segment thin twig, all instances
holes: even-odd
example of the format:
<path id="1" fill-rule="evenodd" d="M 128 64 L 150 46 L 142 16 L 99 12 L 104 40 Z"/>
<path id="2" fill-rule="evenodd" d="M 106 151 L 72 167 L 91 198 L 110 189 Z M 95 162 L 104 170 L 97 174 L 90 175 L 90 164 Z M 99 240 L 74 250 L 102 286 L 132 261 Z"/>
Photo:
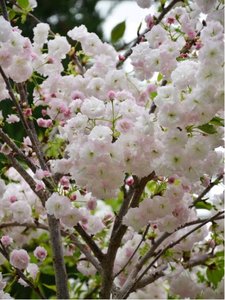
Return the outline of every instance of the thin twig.
<path id="1" fill-rule="evenodd" d="M 195 206 L 195 204 L 203 200 L 201 199 L 216 185 L 223 179 L 223 174 L 220 174 L 215 180 L 210 182 L 210 183 L 196 199 L 195 199 L 190 207 L 190 208 L 194 206 Z"/>
<path id="2" fill-rule="evenodd" d="M 126 292 L 125 296 L 129 294 L 130 292 L 133 288 L 143 277 L 155 263 L 168 249 L 172 248 L 176 245 L 180 243 L 181 241 L 185 239 L 194 232 L 202 227 L 209 222 L 210 222 L 214 221 L 217 217 L 224 213 L 224 211 L 221 211 L 219 212 L 213 216 L 207 219 L 191 230 L 175 241 L 166 246 L 165 248 L 159 251 L 159 252 L 154 259 L 149 265 L 141 274 L 135 281 L 135 282 Z M 124 295 L 121 297 L 122 299 L 124 296 Z"/>
<path id="3" fill-rule="evenodd" d="M 3 18 L 4 16 L 5 20 L 9 21 L 7 10 L 6 4 L 4 0 L 0 0 L 0 4 L 2 12 Z"/>
<path id="4" fill-rule="evenodd" d="M 131 261 L 132 260 L 134 256 L 137 252 L 143 242 L 144 241 L 145 241 L 146 236 L 148 232 L 150 225 L 151 224 L 148 224 L 142 236 L 142 238 L 140 242 L 138 244 L 136 248 L 126 263 L 121 269 L 121 270 L 114 275 L 114 279 L 115 278 L 122 273 Z"/>
<path id="5" fill-rule="evenodd" d="M 25 155 L 20 149 L 12 140 L 6 133 L 5 134 L 1 128 L 0 129 L 0 137 L 15 153 L 17 155 L 23 160 L 27 163 L 27 164 L 34 173 L 36 172 L 36 167 L 30 159 L 30 158 Z"/>
<path id="6" fill-rule="evenodd" d="M 130 43 L 128 44 L 131 44 L 130 48 L 127 50 L 123 56 L 124 58 L 123 60 L 118 62 L 117 65 L 117 67 L 120 67 L 132 53 L 132 48 L 138 44 L 139 44 L 142 39 L 147 32 L 151 31 L 152 28 L 147 28 L 146 30 Z M 183 2 L 183 0 L 174 0 L 166 7 L 164 7 L 161 13 L 156 20 L 155 19 L 154 25 L 158 25 L 162 20 L 165 15 L 174 7 L 176 3 L 181 2 Z"/>

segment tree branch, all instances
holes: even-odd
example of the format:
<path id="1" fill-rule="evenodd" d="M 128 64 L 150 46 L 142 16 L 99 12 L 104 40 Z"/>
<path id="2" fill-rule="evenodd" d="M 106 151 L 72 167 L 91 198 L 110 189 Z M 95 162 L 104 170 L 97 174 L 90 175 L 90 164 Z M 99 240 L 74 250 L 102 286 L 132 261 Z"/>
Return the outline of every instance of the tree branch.
<path id="1" fill-rule="evenodd" d="M 5 20 L 9 21 L 7 10 L 6 4 L 4 0 L 0 0 L 0 4 L 2 12 L 3 18 L 4 16 Z"/>
<path id="2" fill-rule="evenodd" d="M 136 248 L 132 254 L 129 259 L 126 263 L 121 269 L 119 272 L 114 275 L 114 279 L 115 278 L 125 270 L 125 269 L 131 261 L 132 260 L 134 256 L 137 252 L 141 245 L 144 240 L 145 242 L 145 238 L 148 232 L 150 225 L 147 225 L 147 226 L 142 236 L 142 238 L 140 242 L 138 244 Z"/>
<path id="3" fill-rule="evenodd" d="M 199 202 L 200 202 L 205 195 L 216 185 L 223 179 L 223 174 L 220 174 L 215 180 L 210 182 L 210 183 L 203 191 L 193 202 L 193 203 L 190 207 L 196 206 L 194 205 Z"/>
<path id="4" fill-rule="evenodd" d="M 6 133 L 5 134 L 1 128 L 0 129 L 0 136 L 3 141 L 14 151 L 16 155 L 18 155 L 21 159 L 25 161 L 30 168 L 35 174 L 36 170 L 36 166 L 33 163 L 20 149 L 10 138 Z"/>
<path id="5" fill-rule="evenodd" d="M 63 230 L 61 230 L 61 235 L 65 237 L 69 237 L 72 243 L 79 248 L 79 249 L 85 256 L 94 267 L 101 273 L 101 266 L 86 246 L 87 245 L 82 244 L 79 240 L 74 234 L 68 235 L 68 233 Z M 38 222 L 30 223 L 26 222 L 24 223 L 12 222 L 8 222 L 6 223 L 0 223 L 0 229 L 2 229 L 10 227 L 23 227 L 35 229 L 42 229 L 48 231 L 49 231 L 49 227 L 46 225 Z"/>
<path id="6" fill-rule="evenodd" d="M 100 263 L 103 259 L 104 255 L 98 246 L 90 235 L 81 227 L 79 223 L 75 226 L 75 228 L 76 230 L 84 240 L 86 243 L 90 248 L 96 257 L 99 261 Z"/>
<path id="7" fill-rule="evenodd" d="M 171 243 L 163 249 L 159 251 L 159 252 L 154 259 L 149 265 L 142 273 L 137 279 L 135 283 L 136 284 L 139 282 L 148 271 L 155 263 L 168 249 L 172 248 L 190 235 L 194 232 L 199 229 L 206 224 L 213 221 L 222 214 L 224 213 L 224 211 L 220 211 L 212 217 L 211 217 L 207 219 L 191 230 L 175 241 Z M 132 289 L 134 285 L 133 285 L 130 290 L 126 291 L 126 296 Z"/>
<path id="8" fill-rule="evenodd" d="M 129 275 L 119 294 L 117 296 L 122 299 L 127 297 L 131 291 L 142 278 L 155 263 L 167 250 L 173 247 L 179 243 L 188 236 L 209 222 L 216 220 L 221 217 L 222 214 L 224 214 L 224 211 L 221 211 L 209 218 L 202 220 L 196 220 L 185 224 L 181 226 L 175 230 L 173 232 L 169 233 L 166 232 L 162 234 L 162 236 L 157 239 L 150 250 L 142 257 L 134 267 L 134 268 Z M 154 255 L 155 255 L 155 251 L 167 237 L 171 236 L 173 233 L 181 229 L 198 223 L 200 223 L 200 224 L 190 231 L 174 242 L 171 243 L 167 246 L 159 251 L 155 258 L 150 264 L 142 273 L 136 280 L 136 278 L 139 272 L 144 265 L 147 261 L 149 259 Z"/>

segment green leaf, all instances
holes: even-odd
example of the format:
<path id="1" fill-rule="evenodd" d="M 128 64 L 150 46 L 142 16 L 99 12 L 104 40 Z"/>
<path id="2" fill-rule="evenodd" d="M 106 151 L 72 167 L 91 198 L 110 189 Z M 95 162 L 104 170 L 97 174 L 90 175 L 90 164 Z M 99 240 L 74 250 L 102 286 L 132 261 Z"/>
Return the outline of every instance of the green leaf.
<path id="1" fill-rule="evenodd" d="M 15 11 L 14 10 L 10 10 L 9 13 L 9 17 L 10 21 L 13 20 L 16 15 Z"/>
<path id="2" fill-rule="evenodd" d="M 57 158 L 61 155 L 62 155 L 65 143 L 64 139 L 57 137 L 52 141 L 48 142 L 48 145 L 46 149 L 45 154 L 48 158 Z"/>
<path id="3" fill-rule="evenodd" d="M 215 117 L 211 120 L 210 121 L 209 123 L 216 126 L 222 126 L 223 128 L 224 124 L 224 119 L 217 116 Z"/>
<path id="4" fill-rule="evenodd" d="M 202 131 L 208 134 L 213 134 L 217 133 L 217 132 L 214 126 L 208 123 L 207 124 L 203 124 L 203 125 L 196 127 L 198 128 Z"/>
<path id="5" fill-rule="evenodd" d="M 23 25 L 26 21 L 27 15 L 26 14 L 22 14 L 21 17 L 21 22 Z"/>
<path id="6" fill-rule="evenodd" d="M 49 289 L 55 292 L 56 292 L 56 286 L 54 285 L 50 285 L 44 284 L 42 285 Z"/>
<path id="7" fill-rule="evenodd" d="M 112 29 L 111 34 L 111 41 L 112 43 L 116 43 L 117 41 L 123 37 L 126 27 L 126 24 L 124 20 L 123 22 L 122 22 L 118 24 Z"/>
<path id="8" fill-rule="evenodd" d="M 213 207 L 213 205 L 204 201 L 200 201 L 196 203 L 195 206 L 196 208 L 201 209 L 211 210 Z"/>
<path id="9" fill-rule="evenodd" d="M 154 181 L 149 181 L 146 186 L 147 186 L 148 189 L 153 195 L 157 186 L 157 183 Z"/>
<path id="10" fill-rule="evenodd" d="M 149 250 L 149 245 L 146 243 L 143 247 L 139 248 L 139 252 L 140 256 L 144 256 Z"/>
<path id="11" fill-rule="evenodd" d="M 29 0 L 17 0 L 18 5 L 23 9 L 26 9 L 29 5 Z"/>
<path id="12" fill-rule="evenodd" d="M 150 97 L 152 100 L 157 96 L 157 92 L 154 91 L 150 93 Z"/>
<path id="13" fill-rule="evenodd" d="M 163 76 L 160 72 L 157 77 L 157 81 L 160 82 L 163 78 Z"/>
<path id="14" fill-rule="evenodd" d="M 222 279 L 224 275 L 224 269 L 222 268 L 218 268 L 218 265 L 214 264 L 210 266 L 207 269 L 206 274 L 208 279 L 211 284 L 212 282 L 213 287 L 216 288 L 218 284 Z"/>

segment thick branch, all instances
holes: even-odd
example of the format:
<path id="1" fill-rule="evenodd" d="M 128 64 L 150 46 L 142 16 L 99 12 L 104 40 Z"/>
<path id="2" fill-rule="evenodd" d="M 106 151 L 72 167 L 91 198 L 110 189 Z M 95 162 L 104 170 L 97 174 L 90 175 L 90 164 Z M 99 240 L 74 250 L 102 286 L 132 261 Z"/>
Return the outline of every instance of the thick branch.
<path id="1" fill-rule="evenodd" d="M 113 271 L 114 263 L 117 251 L 120 245 L 122 239 L 128 227 L 122 224 L 123 217 L 126 213 L 128 209 L 133 193 L 133 189 L 131 186 L 128 191 L 124 190 L 124 199 L 119 212 L 115 219 L 113 228 L 109 244 L 107 253 L 104 258 L 102 262 L 103 273 L 102 280 L 102 286 L 100 295 L 102 299 L 109 298 L 110 298 L 110 295 L 113 282 Z"/>
<path id="2" fill-rule="evenodd" d="M 57 298 L 60 299 L 69 299 L 69 295 L 67 281 L 67 276 L 65 264 L 64 259 L 62 244 L 59 219 L 58 221 L 54 216 L 48 215 L 48 219 L 50 234 L 51 245 L 53 256 L 53 260 L 55 272 L 55 276 L 57 292 Z"/>
<path id="3" fill-rule="evenodd" d="M 142 178 L 136 185 L 134 193 L 130 206 L 131 207 L 133 208 L 138 206 L 140 199 L 141 196 L 144 190 L 146 185 L 150 180 L 154 179 L 155 175 L 155 171 L 154 171 L 147 176 Z"/>

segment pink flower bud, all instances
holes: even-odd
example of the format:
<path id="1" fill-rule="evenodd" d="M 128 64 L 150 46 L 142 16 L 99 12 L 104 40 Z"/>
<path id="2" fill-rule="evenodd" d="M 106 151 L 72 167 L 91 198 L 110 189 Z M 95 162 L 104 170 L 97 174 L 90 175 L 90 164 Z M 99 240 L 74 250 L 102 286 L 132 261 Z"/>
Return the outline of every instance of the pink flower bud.
<path id="1" fill-rule="evenodd" d="M 70 198 L 71 201 L 76 201 L 77 197 L 75 193 L 71 194 L 69 198 Z"/>
<path id="2" fill-rule="evenodd" d="M 115 92 L 111 90 L 110 90 L 107 95 L 110 100 L 116 99 L 115 98 Z"/>
<path id="3" fill-rule="evenodd" d="M 125 56 L 120 54 L 119 55 L 119 59 L 120 61 L 124 61 L 125 60 Z"/>
<path id="4" fill-rule="evenodd" d="M 11 195 L 9 199 L 10 203 L 13 203 L 17 201 L 17 197 L 14 195 L 12 195 L 12 197 Z"/>
<path id="5" fill-rule="evenodd" d="M 18 250 L 13 250 L 10 255 L 10 264 L 16 268 L 22 270 L 26 269 L 29 263 L 30 259 L 30 258 L 26 250 L 22 249 Z"/>
<path id="6" fill-rule="evenodd" d="M 171 184 L 173 184 L 175 182 L 176 178 L 174 176 L 170 176 L 168 179 L 168 183 Z"/>
<path id="7" fill-rule="evenodd" d="M 41 111 L 43 117 L 47 115 L 47 110 L 43 109 Z"/>
<path id="8" fill-rule="evenodd" d="M 96 198 L 92 197 L 88 200 L 87 204 L 87 208 L 90 210 L 94 210 L 96 208 L 97 204 Z"/>
<path id="9" fill-rule="evenodd" d="M 33 251 L 35 257 L 41 261 L 45 260 L 46 256 L 47 256 L 47 252 L 46 249 L 40 246 L 38 246 L 34 251 L 34 253 Z"/>
<path id="10" fill-rule="evenodd" d="M 12 244 L 13 240 L 12 238 L 7 235 L 3 235 L 1 238 L 1 240 L 2 244 L 6 247 Z"/>
<path id="11" fill-rule="evenodd" d="M 169 24 L 173 24 L 175 22 L 175 18 L 172 17 L 168 17 L 167 20 L 168 25 Z"/>
<path id="12" fill-rule="evenodd" d="M 32 116 L 32 109 L 31 108 L 27 108 L 25 109 L 24 110 L 24 115 L 28 117 Z"/>
<path id="13" fill-rule="evenodd" d="M 69 188 L 70 183 L 69 179 L 65 176 L 64 176 L 60 179 L 60 183 L 63 187 L 68 188 Z"/>
<path id="14" fill-rule="evenodd" d="M 41 181 L 40 181 L 36 183 L 35 190 L 37 192 L 44 189 L 45 188 L 45 184 Z"/>
<path id="15" fill-rule="evenodd" d="M 125 183 L 129 186 L 133 185 L 134 183 L 134 178 L 131 176 L 130 176 L 126 179 Z"/>
<path id="16" fill-rule="evenodd" d="M 145 17 L 145 21 L 147 25 L 147 28 L 150 29 L 154 26 L 154 20 L 152 15 L 150 14 Z"/>

